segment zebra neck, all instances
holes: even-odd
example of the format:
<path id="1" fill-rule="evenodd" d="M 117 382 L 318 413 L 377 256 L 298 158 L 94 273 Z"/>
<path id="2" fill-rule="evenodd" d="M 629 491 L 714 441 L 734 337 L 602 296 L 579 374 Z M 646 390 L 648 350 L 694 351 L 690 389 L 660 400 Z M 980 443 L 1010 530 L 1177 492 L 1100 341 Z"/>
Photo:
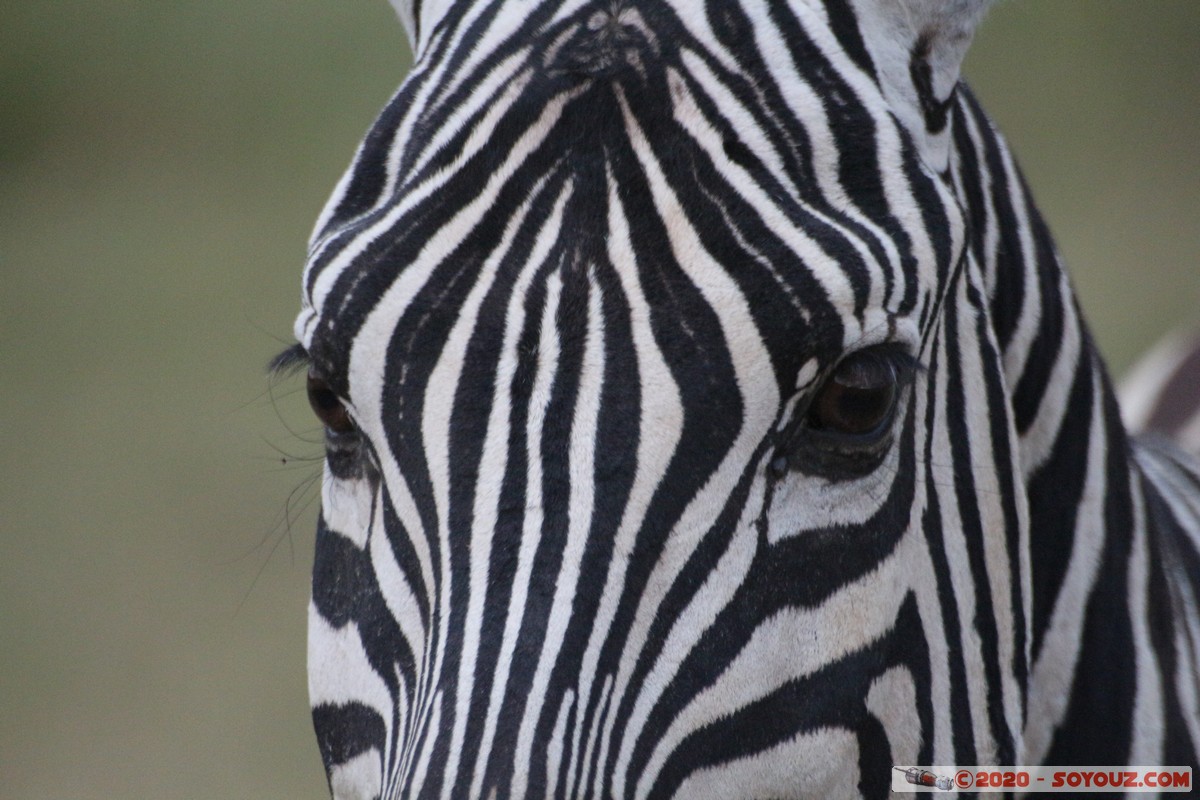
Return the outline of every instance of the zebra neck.
<path id="1" fill-rule="evenodd" d="M 1129 439 L 1121 423 L 1115 395 L 1102 360 L 1082 318 L 1066 272 L 1050 234 L 1005 143 L 965 87 L 960 87 L 954 122 L 955 150 L 952 166 L 957 193 L 971 223 L 970 245 L 988 291 L 991 328 L 1002 356 L 1012 421 L 1019 445 L 1017 472 L 1023 480 L 1029 531 L 1027 553 L 1031 598 L 1025 745 L 1025 763 L 1076 763 L 1080 758 L 1127 764 L 1139 752 L 1151 752 L 1135 733 L 1137 665 L 1138 622 L 1127 609 L 1131 593 L 1151 590 L 1135 586 L 1138 548 L 1144 546 L 1148 528 Z"/>

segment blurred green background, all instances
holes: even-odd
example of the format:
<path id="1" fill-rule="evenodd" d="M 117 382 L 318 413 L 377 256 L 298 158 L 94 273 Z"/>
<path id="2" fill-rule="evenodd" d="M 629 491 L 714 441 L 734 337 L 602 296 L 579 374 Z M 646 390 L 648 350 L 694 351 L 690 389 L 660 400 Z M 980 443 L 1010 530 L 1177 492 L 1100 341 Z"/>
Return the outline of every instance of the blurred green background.
<path id="1" fill-rule="evenodd" d="M 370 120 L 399 81 L 407 59 L 401 32 L 384 0 L 86 1 L 8 4 L 0 30 L 0 411 L 4 424 L 0 479 L 0 798 L 319 798 L 326 788 L 308 718 L 304 666 L 304 625 L 320 445 L 297 380 L 270 387 L 261 367 L 289 339 L 308 229 Z M 966 74 L 1014 144 L 1069 263 L 1100 343 L 1118 371 L 1172 325 L 1200 318 L 1200 5 L 1192 0 L 1134 3 L 1115 0 L 1010 1 L 995 10 L 977 39 Z"/>

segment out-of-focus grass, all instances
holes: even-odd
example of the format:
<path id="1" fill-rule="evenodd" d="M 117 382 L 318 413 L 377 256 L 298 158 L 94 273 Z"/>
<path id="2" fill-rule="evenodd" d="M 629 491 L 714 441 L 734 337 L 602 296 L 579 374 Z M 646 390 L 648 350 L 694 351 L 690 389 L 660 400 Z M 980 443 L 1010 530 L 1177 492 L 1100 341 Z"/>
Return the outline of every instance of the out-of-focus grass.
<path id="1" fill-rule="evenodd" d="M 281 382 L 272 401 L 263 367 L 290 339 L 306 236 L 319 208 L 370 120 L 400 79 L 407 53 L 391 10 L 384 2 L 31 2 L 7 10 L 0 31 L 0 235 L 3 452 L 0 557 L 0 798 L 320 798 L 326 791 L 305 700 L 304 631 L 315 490 L 317 430 L 297 382 Z M 299 519 L 291 528 L 280 516 L 290 509 Z"/>
<path id="2" fill-rule="evenodd" d="M 1009 138 L 1067 262 L 1091 328 L 1117 375 L 1173 325 L 1200 323 L 1200 46 L 1200 4 L 1191 0 L 1145 3 L 1099 0 L 1040 2 L 1012 0 L 999 3 L 986 21 L 967 60 L 966 75 L 981 100 Z"/>
<path id="3" fill-rule="evenodd" d="M 0 31 L 0 314 L 0 416 L 4 421 L 0 490 L 0 798 L 319 798 L 326 791 L 306 711 L 303 638 L 313 519 L 316 431 L 296 381 L 281 383 L 272 402 L 261 367 L 288 340 L 308 228 L 368 123 L 399 79 L 405 55 L 401 34 L 384 0 L 293 0 L 87 3 L 79 0 L 8 7 Z M 1121 366 L 1172 323 L 1200 310 L 1199 193 L 1200 5 L 1191 0 L 1137 4 L 1103 0 L 1001 4 L 983 31 L 967 68 L 976 90 L 1012 139 L 1073 270 L 1101 344 Z"/>

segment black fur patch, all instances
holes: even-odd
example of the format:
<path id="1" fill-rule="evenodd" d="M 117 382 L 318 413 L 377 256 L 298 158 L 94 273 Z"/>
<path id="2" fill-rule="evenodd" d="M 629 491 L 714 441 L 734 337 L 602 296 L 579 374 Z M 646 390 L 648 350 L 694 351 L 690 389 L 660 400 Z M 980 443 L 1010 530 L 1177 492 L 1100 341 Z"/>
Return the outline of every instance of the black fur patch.
<path id="1" fill-rule="evenodd" d="M 596 11 L 576 22 L 553 38 L 548 44 L 545 56 L 545 67 L 551 74 L 566 73 L 588 78 L 611 78 L 630 71 L 644 76 L 646 60 L 658 56 L 658 45 L 653 32 L 637 9 L 614 6 L 611 10 Z"/>

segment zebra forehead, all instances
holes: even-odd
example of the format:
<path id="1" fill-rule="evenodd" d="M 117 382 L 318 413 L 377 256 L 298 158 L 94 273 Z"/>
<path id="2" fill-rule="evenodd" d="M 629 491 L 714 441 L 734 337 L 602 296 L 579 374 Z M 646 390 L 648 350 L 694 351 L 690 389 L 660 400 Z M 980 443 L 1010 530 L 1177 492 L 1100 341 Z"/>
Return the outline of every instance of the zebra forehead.
<path id="1" fill-rule="evenodd" d="M 955 227 L 944 215 L 954 204 L 929 197 L 945 192 L 906 144 L 869 74 L 870 56 L 831 63 L 832 38 L 854 39 L 838 27 L 834 14 L 803 13 L 772 28 L 757 9 L 732 9 L 703 24 L 662 3 L 588 5 L 564 18 L 529 22 L 525 32 L 498 38 L 486 58 L 473 54 L 455 70 L 418 69 L 368 136 L 350 172 L 324 213 L 306 275 L 306 306 L 296 332 L 321 362 L 348 364 L 346 348 L 323 359 L 322 339 L 351 341 L 369 311 L 391 293 L 406 303 L 426 285 L 417 275 L 457 270 L 465 275 L 530 237 L 557 237 L 548 258 L 604 266 L 637 268 L 639 244 L 650 254 L 670 253 L 677 263 L 698 255 L 724 270 L 738 271 L 740 290 L 757 301 L 776 293 L 782 305 L 754 304 L 773 320 L 801 318 L 846 345 L 842 321 L 856 320 L 860 333 L 871 314 L 922 313 L 932 288 L 946 275 L 956 247 L 920 240 L 930 231 Z M 631 230 L 631 247 L 624 253 L 609 246 L 614 218 L 624 215 Z M 544 217 L 564 197 L 556 231 L 523 220 Z M 782 48 L 767 67 L 761 44 Z M 453 43 L 431 60 L 455 61 Z M 706 25 L 726 24 L 720 34 Z"/>
<path id="2" fill-rule="evenodd" d="M 716 161 L 724 153 L 706 154 L 696 141 L 686 164 L 676 160 L 681 148 L 651 138 L 632 116 L 618 138 L 605 134 L 602 144 L 589 144 L 585 131 L 563 157 L 543 159 L 537 174 L 520 173 L 491 191 L 498 200 L 479 202 L 488 189 L 468 179 L 454 192 L 444 190 L 422 215 L 441 219 L 439 225 L 407 220 L 377 234 L 379 240 L 349 265 L 324 304 L 319 334 L 309 348 L 318 355 L 360 336 L 370 316 L 379 343 L 446 325 L 471 305 L 474 291 L 487 296 L 471 309 L 476 331 L 501 336 L 510 313 L 537 314 L 552 279 L 559 297 L 559 335 L 582 335 L 590 292 L 611 295 L 623 304 L 635 292 L 645 315 L 672 316 L 688 327 L 711 327 L 710 307 L 744 305 L 747 324 L 759 333 L 778 362 L 780 384 L 792 385 L 801 362 L 815 356 L 827 362 L 843 350 L 847 324 L 857 319 L 859 332 L 893 317 L 878 292 L 881 248 L 862 231 L 807 208 L 794 198 L 774 197 L 761 190 L 734 189 Z M 328 359 L 336 373 L 348 367 L 348 351 Z M 412 349 L 406 360 L 421 358 L 420 349 Z M 387 361 L 386 346 L 376 356 Z"/>

